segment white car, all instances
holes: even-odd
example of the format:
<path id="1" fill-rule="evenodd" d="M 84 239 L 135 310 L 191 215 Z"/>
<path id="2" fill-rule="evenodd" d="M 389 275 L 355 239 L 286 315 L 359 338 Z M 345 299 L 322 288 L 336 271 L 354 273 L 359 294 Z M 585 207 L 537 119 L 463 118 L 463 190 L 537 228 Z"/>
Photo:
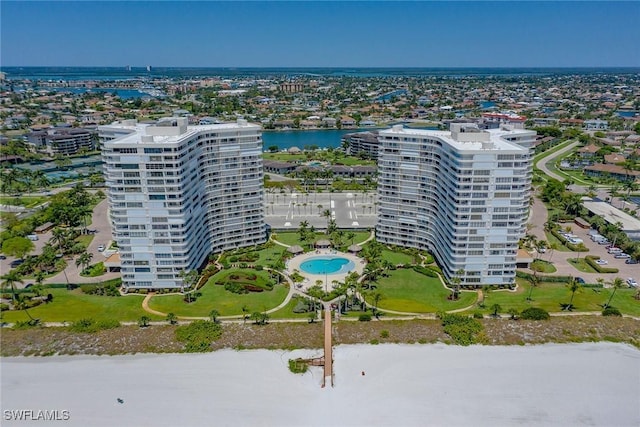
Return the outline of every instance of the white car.
<path id="1" fill-rule="evenodd" d="M 608 263 L 608 261 L 601 259 L 599 259 L 595 261 L 596 264 L 601 265 L 607 265 Z"/>
<path id="2" fill-rule="evenodd" d="M 103 245 L 99 245 L 97 249 L 99 252 L 103 252 L 105 250 L 105 246 Z"/>
<path id="3" fill-rule="evenodd" d="M 614 258 L 619 259 L 628 259 L 632 257 L 628 254 L 624 253 L 618 253 L 614 255 Z"/>
<path id="4" fill-rule="evenodd" d="M 627 284 L 632 287 L 637 287 L 638 285 L 638 283 L 632 278 L 628 278 L 626 281 Z"/>

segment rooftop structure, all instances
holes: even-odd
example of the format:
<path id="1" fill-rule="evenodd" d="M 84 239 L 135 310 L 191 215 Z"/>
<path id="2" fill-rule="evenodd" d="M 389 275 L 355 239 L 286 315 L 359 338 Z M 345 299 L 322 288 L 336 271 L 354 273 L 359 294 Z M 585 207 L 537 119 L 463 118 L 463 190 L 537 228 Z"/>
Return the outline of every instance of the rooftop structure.
<path id="1" fill-rule="evenodd" d="M 184 286 L 181 271 L 198 269 L 211 253 L 265 242 L 266 232 L 263 217 L 263 173 L 261 155 L 262 144 L 260 127 L 239 119 L 237 123 L 200 126 L 187 126 L 187 118 L 174 117 L 162 120 L 155 124 L 140 124 L 130 121 L 103 127 L 100 134 L 121 135 L 104 143 L 103 156 L 113 234 L 120 250 L 123 284 L 124 288 L 175 288 Z"/>
<path id="2" fill-rule="evenodd" d="M 601 216 L 604 220 L 611 224 L 619 224 L 623 232 L 632 240 L 640 240 L 640 220 L 613 206 L 606 202 L 600 201 L 587 200 L 583 199 L 583 206 L 593 214 Z"/>
<path id="3" fill-rule="evenodd" d="M 434 254 L 447 278 L 459 277 L 463 285 L 510 285 L 515 281 L 516 256 L 519 240 L 525 233 L 531 185 L 532 157 L 530 148 L 535 140 L 535 132 L 506 128 L 483 130 L 472 124 L 451 123 L 451 131 L 435 131 L 403 128 L 400 124 L 379 133 L 378 182 L 379 216 L 376 231 L 377 239 L 384 243 L 429 250 Z"/>

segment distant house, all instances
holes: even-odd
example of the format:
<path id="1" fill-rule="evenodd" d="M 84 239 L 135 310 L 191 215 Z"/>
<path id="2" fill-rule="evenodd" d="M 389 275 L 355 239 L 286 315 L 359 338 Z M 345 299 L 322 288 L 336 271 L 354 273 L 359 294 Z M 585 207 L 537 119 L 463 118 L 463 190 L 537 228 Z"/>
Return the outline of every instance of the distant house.
<path id="1" fill-rule="evenodd" d="M 343 127 L 354 127 L 356 124 L 356 120 L 348 116 L 344 116 L 340 119 Z"/>
<path id="2" fill-rule="evenodd" d="M 335 127 L 337 123 L 337 119 L 330 117 L 326 117 L 322 119 L 322 121 L 323 125 L 327 127 Z"/>
<path id="3" fill-rule="evenodd" d="M 613 153 L 604 156 L 604 163 L 607 164 L 616 164 L 623 163 L 626 161 L 626 157 L 623 155 L 615 153 Z"/>
<path id="4" fill-rule="evenodd" d="M 622 181 L 634 181 L 640 177 L 640 171 L 628 170 L 621 166 L 610 164 L 599 164 L 601 163 L 585 167 L 584 170 L 585 174 L 589 176 L 604 177 L 610 177 Z"/>
<path id="5" fill-rule="evenodd" d="M 279 174 L 286 174 L 294 171 L 297 167 L 297 165 L 293 163 L 280 161 L 264 160 L 263 163 L 263 168 L 265 172 Z"/>
<path id="6" fill-rule="evenodd" d="M 578 153 L 580 157 L 584 159 L 587 158 L 592 158 L 599 151 L 601 147 L 594 144 L 590 144 L 577 150 Z"/>
<path id="7" fill-rule="evenodd" d="M 604 120 L 594 119 L 592 120 L 585 120 L 583 124 L 584 129 L 587 130 L 608 130 L 608 122 Z"/>

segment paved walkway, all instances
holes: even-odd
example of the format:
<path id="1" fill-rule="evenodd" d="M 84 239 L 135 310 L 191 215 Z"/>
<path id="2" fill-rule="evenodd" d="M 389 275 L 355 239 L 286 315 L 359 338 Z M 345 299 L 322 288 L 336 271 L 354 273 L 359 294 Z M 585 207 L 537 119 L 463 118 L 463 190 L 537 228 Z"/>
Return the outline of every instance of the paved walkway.
<path id="1" fill-rule="evenodd" d="M 325 311 L 324 322 L 324 371 L 323 388 L 326 384 L 328 379 L 331 386 L 333 387 L 333 366 L 332 343 L 332 320 L 331 318 L 332 312 L 329 304 L 325 304 L 324 311 Z"/>
<path id="2" fill-rule="evenodd" d="M 95 207 L 92 213 L 92 221 L 89 228 L 96 230 L 93 238 L 86 250 L 93 255 L 91 265 L 106 260 L 105 255 L 97 250 L 98 246 L 103 245 L 106 247 L 112 240 L 111 227 L 108 217 L 107 208 L 108 202 L 105 198 Z M 53 276 L 44 280 L 43 284 L 66 283 L 80 284 L 85 283 L 97 283 L 112 279 L 121 277 L 121 273 L 106 273 L 103 275 L 95 277 L 85 277 L 80 275 L 81 271 L 75 263 L 75 259 L 67 259 L 67 266 L 64 270 Z"/>

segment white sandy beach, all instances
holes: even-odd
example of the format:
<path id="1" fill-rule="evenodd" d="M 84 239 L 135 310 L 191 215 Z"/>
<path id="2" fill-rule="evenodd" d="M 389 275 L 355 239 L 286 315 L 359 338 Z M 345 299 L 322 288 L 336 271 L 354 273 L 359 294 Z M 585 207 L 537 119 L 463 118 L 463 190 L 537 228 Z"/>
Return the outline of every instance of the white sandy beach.
<path id="1" fill-rule="evenodd" d="M 462 426 L 557 425 L 640 426 L 640 351 L 630 346 L 610 343 L 562 344 L 521 347 L 463 347 L 440 345 L 371 345 L 337 346 L 335 352 L 335 387 L 322 389 L 320 367 L 302 376 L 289 373 L 287 359 L 304 355 L 318 355 L 320 351 L 222 351 L 205 354 L 106 356 L 95 357 L 79 356 L 1 359 L 2 405 L 2 426 L 54 425 L 75 426 L 312 426 Z M 6 410 L 69 410 L 68 421 L 8 421 Z"/>

